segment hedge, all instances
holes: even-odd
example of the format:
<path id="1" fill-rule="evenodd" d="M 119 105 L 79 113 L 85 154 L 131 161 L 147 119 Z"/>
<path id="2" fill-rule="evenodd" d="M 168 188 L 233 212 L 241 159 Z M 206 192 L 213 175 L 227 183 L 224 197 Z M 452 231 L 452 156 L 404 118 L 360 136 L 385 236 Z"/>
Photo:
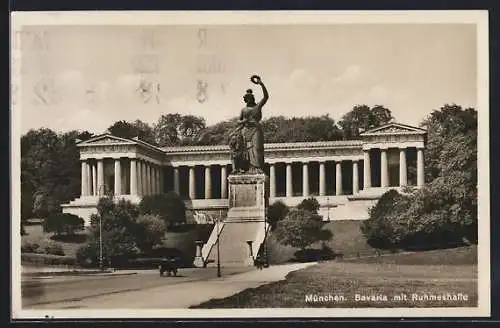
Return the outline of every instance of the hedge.
<path id="1" fill-rule="evenodd" d="M 21 253 L 21 264 L 46 265 L 76 265 L 76 258 L 69 256 L 61 256 L 48 254 L 28 253 Z"/>

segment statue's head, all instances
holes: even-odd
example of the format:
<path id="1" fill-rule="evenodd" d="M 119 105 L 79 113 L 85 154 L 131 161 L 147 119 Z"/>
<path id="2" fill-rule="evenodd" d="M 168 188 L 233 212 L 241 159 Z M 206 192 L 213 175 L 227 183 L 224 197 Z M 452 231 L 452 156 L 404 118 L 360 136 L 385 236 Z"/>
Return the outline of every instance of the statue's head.
<path id="1" fill-rule="evenodd" d="M 248 89 L 243 97 L 244 102 L 249 106 L 254 106 L 256 105 L 255 100 L 255 96 L 254 98 L 253 91 L 250 89 Z"/>

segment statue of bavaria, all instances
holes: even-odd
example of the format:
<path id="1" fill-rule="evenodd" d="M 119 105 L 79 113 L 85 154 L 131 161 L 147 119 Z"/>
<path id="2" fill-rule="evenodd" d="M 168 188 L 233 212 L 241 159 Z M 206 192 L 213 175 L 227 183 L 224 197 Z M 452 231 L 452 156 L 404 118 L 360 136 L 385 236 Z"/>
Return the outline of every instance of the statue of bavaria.
<path id="1" fill-rule="evenodd" d="M 231 156 L 233 168 L 233 173 L 248 173 L 252 174 L 259 173 L 264 173 L 264 137 L 262 127 L 260 122 L 262 118 L 262 109 L 269 97 L 268 91 L 259 76 L 253 75 L 250 79 L 252 83 L 256 84 L 261 86 L 263 93 L 263 97 L 257 104 L 252 90 L 248 89 L 243 97 L 246 106 L 241 110 L 239 119 L 237 123 L 237 127 L 230 133 L 229 140 L 229 145 L 231 152 Z"/>

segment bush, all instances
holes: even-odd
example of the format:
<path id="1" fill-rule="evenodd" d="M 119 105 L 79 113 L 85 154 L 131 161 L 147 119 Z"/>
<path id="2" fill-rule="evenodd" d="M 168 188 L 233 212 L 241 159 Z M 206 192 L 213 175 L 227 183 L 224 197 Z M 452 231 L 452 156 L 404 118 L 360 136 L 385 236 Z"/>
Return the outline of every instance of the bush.
<path id="1" fill-rule="evenodd" d="M 267 212 L 267 220 L 272 230 L 276 228 L 278 222 L 284 219 L 287 215 L 289 211 L 289 208 L 284 202 L 280 201 L 276 201 L 268 207 Z"/>
<path id="2" fill-rule="evenodd" d="M 44 250 L 46 254 L 56 255 L 63 256 L 65 255 L 64 251 L 61 245 L 57 243 L 53 242 L 49 242 L 45 245 L 44 246 Z"/>
<path id="3" fill-rule="evenodd" d="M 84 220 L 76 215 L 68 213 L 57 213 L 46 218 L 43 223 L 43 228 L 44 232 L 52 232 L 58 235 L 64 234 L 69 235 L 73 235 L 75 231 L 82 230 L 84 226 Z"/>
<path id="4" fill-rule="evenodd" d="M 331 249 L 331 248 L 324 246 L 323 248 L 319 249 L 307 249 L 296 251 L 294 254 L 295 259 L 299 262 L 303 262 L 324 261 L 334 259 L 336 255 Z"/>
<path id="5" fill-rule="evenodd" d="M 98 246 L 93 243 L 89 243 L 82 246 L 77 249 L 76 254 L 76 262 L 79 266 L 88 268 L 93 267 L 93 268 L 98 267 L 99 263 L 99 253 Z"/>
<path id="6" fill-rule="evenodd" d="M 325 241 L 331 238 L 332 234 L 324 231 L 323 227 L 325 223 L 322 221 L 322 217 L 305 210 L 293 209 L 295 210 L 290 211 L 286 218 L 278 223 L 276 231 L 276 238 L 281 244 L 299 248 L 302 250 L 305 249 L 314 243 L 320 241 Z"/>
<path id="7" fill-rule="evenodd" d="M 317 214 L 320 207 L 320 205 L 316 198 L 312 197 L 305 199 L 297 206 L 297 209 L 308 211 L 312 213 Z"/>
<path id="8" fill-rule="evenodd" d="M 389 216 L 394 217 L 391 213 L 395 213 L 398 206 L 401 207 L 401 202 L 404 198 L 404 196 L 400 194 L 395 190 L 390 190 L 383 194 L 376 204 L 376 205 L 369 209 L 369 219 L 362 222 L 360 227 L 361 231 L 367 240 L 367 243 L 372 247 L 385 249 L 392 248 L 396 237 L 394 229 L 395 222 L 392 222 Z"/>
<path id="9" fill-rule="evenodd" d="M 162 242 L 166 232 L 167 231 L 165 222 L 159 216 L 155 215 L 151 215 L 145 214 L 146 215 L 141 215 L 137 218 L 135 231 L 134 232 L 136 243 L 139 249 L 143 252 L 148 252 L 156 246 L 160 245 Z"/>
<path id="10" fill-rule="evenodd" d="M 72 265 L 70 266 L 76 265 L 76 261 L 74 257 L 68 256 L 61 256 L 48 254 L 28 253 L 21 253 L 21 263 L 24 265 Z"/>
<path id="11" fill-rule="evenodd" d="M 157 195 L 151 195 L 143 197 L 139 205 L 140 213 L 143 214 L 158 215 L 166 222 L 167 226 L 186 223 L 186 206 L 182 198 L 176 192 L 167 192 L 169 193 Z"/>
<path id="12" fill-rule="evenodd" d="M 40 245 L 37 243 L 24 242 L 21 247 L 21 253 L 40 253 Z"/>

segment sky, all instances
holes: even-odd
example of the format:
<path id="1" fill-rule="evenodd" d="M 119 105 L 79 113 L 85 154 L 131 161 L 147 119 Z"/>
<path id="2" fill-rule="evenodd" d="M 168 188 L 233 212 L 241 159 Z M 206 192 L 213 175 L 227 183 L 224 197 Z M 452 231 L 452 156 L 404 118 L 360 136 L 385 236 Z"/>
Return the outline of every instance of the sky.
<path id="1" fill-rule="evenodd" d="M 13 96 L 21 112 L 21 133 L 44 127 L 60 132 L 74 129 L 102 133 L 117 120 L 156 122 L 162 114 L 173 113 L 190 114 L 204 117 L 208 125 L 237 116 L 244 105 L 242 97 L 246 89 L 252 88 L 258 100 L 262 95 L 260 87 L 251 83 L 248 77 L 258 73 L 269 90 L 270 98 L 264 109 L 264 117 L 283 115 L 288 117 L 327 114 L 337 121 L 356 104 L 382 105 L 390 109 L 398 122 L 416 126 L 433 110 L 448 102 L 475 108 L 477 100 L 477 56 L 475 24 L 338 24 L 323 25 L 147 26 L 78 26 L 26 27 L 15 46 L 13 70 L 20 73 L 12 82 L 16 90 Z"/>

